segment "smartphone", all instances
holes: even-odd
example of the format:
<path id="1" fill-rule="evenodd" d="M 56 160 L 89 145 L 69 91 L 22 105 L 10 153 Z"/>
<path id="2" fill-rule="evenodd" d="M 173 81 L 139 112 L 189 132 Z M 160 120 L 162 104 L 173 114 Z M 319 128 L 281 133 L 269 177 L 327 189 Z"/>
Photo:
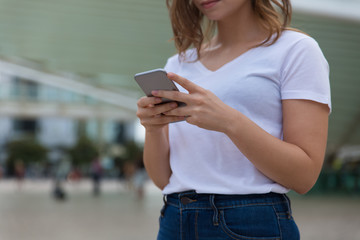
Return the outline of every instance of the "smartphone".
<path id="1" fill-rule="evenodd" d="M 167 72 L 163 69 L 156 69 L 152 70 L 135 74 L 134 78 L 135 80 L 146 95 L 146 96 L 150 97 L 153 96 L 150 91 L 157 90 L 178 91 L 180 91 L 178 89 L 172 80 L 167 77 Z M 162 104 L 170 102 L 174 102 L 174 101 L 170 99 L 162 98 L 162 102 L 159 104 Z M 178 104 L 178 106 L 182 106 L 186 105 L 185 103 L 176 101 Z"/>

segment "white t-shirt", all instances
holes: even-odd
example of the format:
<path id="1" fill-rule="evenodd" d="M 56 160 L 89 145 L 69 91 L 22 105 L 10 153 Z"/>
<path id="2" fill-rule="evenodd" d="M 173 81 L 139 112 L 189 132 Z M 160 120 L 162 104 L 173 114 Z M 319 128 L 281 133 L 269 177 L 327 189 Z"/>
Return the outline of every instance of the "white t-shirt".
<path id="1" fill-rule="evenodd" d="M 199 61 L 191 61 L 196 59 L 196 52 L 193 48 L 187 52 L 187 61 L 181 61 L 177 55 L 169 58 L 165 68 L 167 72 L 173 72 L 186 78 L 198 85 L 211 91 L 226 104 L 241 112 L 267 132 L 282 140 L 282 99 L 305 99 L 327 104 L 331 110 L 328 64 L 315 40 L 308 36 L 294 31 L 285 31 L 275 44 L 268 46 L 261 46 L 250 50 L 215 71 L 210 71 Z M 172 173 L 168 185 L 163 189 L 163 194 L 193 190 L 199 193 L 235 194 L 250 194 L 276 192 L 285 194 L 289 190 L 260 173 L 224 133 L 206 130 L 183 121 L 169 124 L 170 162 Z M 178 86 L 180 91 L 187 92 L 183 87 Z"/>

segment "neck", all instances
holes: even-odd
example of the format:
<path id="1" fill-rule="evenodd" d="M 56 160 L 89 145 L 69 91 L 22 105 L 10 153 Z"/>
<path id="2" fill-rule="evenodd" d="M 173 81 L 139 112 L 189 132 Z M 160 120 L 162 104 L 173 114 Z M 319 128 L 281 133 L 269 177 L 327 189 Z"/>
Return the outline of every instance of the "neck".
<path id="1" fill-rule="evenodd" d="M 255 43 L 257 44 L 264 40 L 266 36 L 266 32 L 262 29 L 253 10 L 251 6 L 250 1 L 247 1 L 250 3 L 245 5 L 240 13 L 239 12 L 217 22 L 217 35 L 214 40 L 214 44 L 218 46 L 226 47 L 230 47 L 236 45 L 241 44 L 245 45 L 250 44 L 250 45 Z"/>

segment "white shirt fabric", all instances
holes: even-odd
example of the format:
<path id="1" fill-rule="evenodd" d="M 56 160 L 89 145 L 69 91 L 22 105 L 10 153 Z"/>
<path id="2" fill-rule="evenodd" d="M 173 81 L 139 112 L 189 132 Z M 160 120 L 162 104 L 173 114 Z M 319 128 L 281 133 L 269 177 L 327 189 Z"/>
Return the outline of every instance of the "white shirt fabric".
<path id="1" fill-rule="evenodd" d="M 277 138 L 282 139 L 282 99 L 304 99 L 326 104 L 331 108 L 328 64 L 315 40 L 304 34 L 293 31 L 285 31 L 278 40 L 272 46 L 261 46 L 250 50 L 215 71 L 210 71 L 199 61 L 194 61 L 197 57 L 194 49 L 187 51 L 187 61 L 181 61 L 177 54 L 169 59 L 164 69 L 168 72 L 173 72 L 192 81 L 196 84 L 211 91 L 226 104 L 241 112 L 263 129 Z M 279 193 L 285 193 L 289 190 L 265 176 L 247 159 L 227 136 L 220 132 L 206 130 L 183 121 L 169 124 L 170 162 L 172 173 L 168 184 L 163 190 L 163 194 L 168 194 L 190 190 L 194 190 L 198 193 L 234 194 L 253 194 L 274 192 Z M 183 87 L 178 86 L 180 91 L 187 92 Z"/>

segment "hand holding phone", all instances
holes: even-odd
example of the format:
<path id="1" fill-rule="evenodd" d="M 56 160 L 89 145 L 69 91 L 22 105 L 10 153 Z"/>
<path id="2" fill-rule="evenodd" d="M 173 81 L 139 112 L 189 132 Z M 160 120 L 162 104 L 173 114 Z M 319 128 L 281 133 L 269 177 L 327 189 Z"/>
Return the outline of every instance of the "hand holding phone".
<path id="1" fill-rule="evenodd" d="M 167 72 L 163 69 L 153 69 L 155 70 L 145 71 L 147 72 L 138 73 L 134 76 L 135 80 L 141 88 L 145 94 L 149 97 L 154 96 L 150 93 L 154 90 L 180 91 L 178 89 L 172 80 L 167 77 Z M 162 102 L 160 104 L 166 103 L 169 102 L 177 102 L 178 106 L 185 106 L 186 104 L 182 102 L 180 102 L 174 101 L 170 99 L 162 98 Z"/>

